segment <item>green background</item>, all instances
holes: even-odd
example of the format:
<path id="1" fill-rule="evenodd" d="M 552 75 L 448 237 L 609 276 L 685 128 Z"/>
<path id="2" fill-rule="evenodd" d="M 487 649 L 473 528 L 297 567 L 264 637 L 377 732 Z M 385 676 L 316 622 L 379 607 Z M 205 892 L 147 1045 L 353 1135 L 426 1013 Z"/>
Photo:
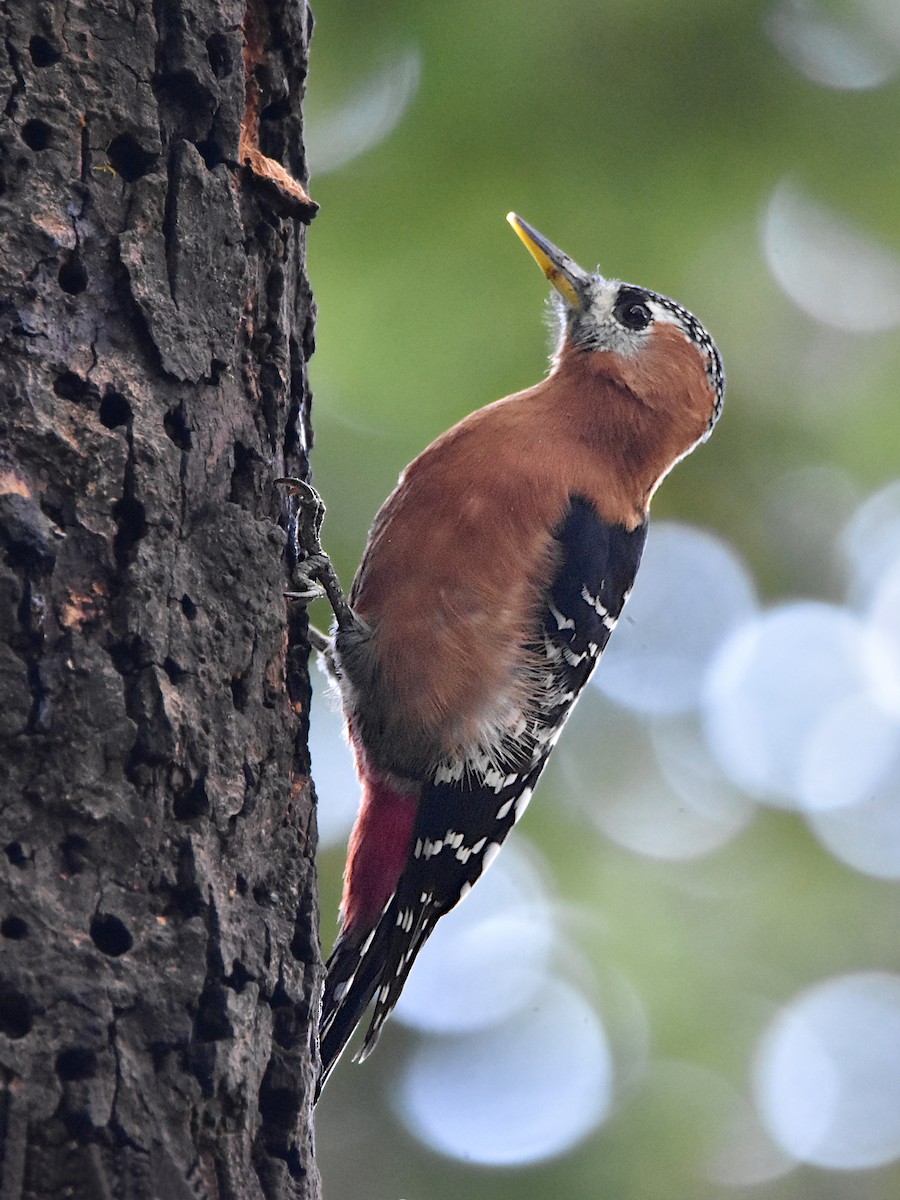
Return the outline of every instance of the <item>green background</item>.
<path id="1" fill-rule="evenodd" d="M 842 602 L 846 583 L 833 547 L 853 504 L 898 475 L 900 347 L 895 327 L 875 332 L 824 327 L 784 294 L 767 266 L 760 232 L 774 191 L 785 182 L 896 256 L 900 254 L 900 86 L 895 75 L 867 90 L 836 89 L 803 76 L 770 37 L 774 12 L 793 12 L 838 25 L 864 53 L 900 61 L 900 32 L 886 2 L 785 8 L 718 0 L 569 3 L 318 3 L 307 107 L 314 197 L 322 208 L 308 232 L 309 269 L 319 312 L 313 363 L 314 479 L 328 505 L 324 542 L 349 585 L 372 517 L 406 463 L 439 433 L 474 408 L 537 381 L 547 369 L 546 284 L 503 218 L 513 208 L 584 265 L 676 297 L 702 319 L 718 341 L 729 380 L 724 414 L 713 438 L 669 478 L 654 501 L 654 521 L 671 517 L 715 530 L 749 563 L 764 605 L 803 596 Z M 750 827 L 714 854 L 679 864 L 638 857 L 599 836 L 563 794 L 565 779 L 551 770 L 515 837 L 534 841 L 550 863 L 559 900 L 605 920 L 575 922 L 569 936 L 599 973 L 610 959 L 637 988 L 649 1020 L 651 1059 L 645 1075 L 598 1130 L 560 1159 L 516 1169 L 481 1168 L 431 1154 L 393 1116 L 389 1099 L 411 1037 L 395 1027 L 363 1069 L 342 1063 L 319 1108 L 318 1147 L 328 1200 L 444 1197 L 685 1198 L 886 1198 L 900 1195 L 900 1167 L 837 1173 L 804 1166 L 744 1190 L 709 1181 L 706 1165 L 723 1133 L 722 1089 L 749 1097 L 753 1048 L 780 1003 L 821 978 L 858 969 L 899 970 L 897 885 L 849 870 L 823 850 L 798 815 L 761 807 Z M 317 174 L 314 157 L 340 150 L 339 125 L 375 79 L 399 78 L 418 63 L 419 85 L 391 134 L 336 169 Z M 324 949 L 332 939 L 343 853 L 330 847 L 321 854 Z M 827 468 L 822 506 L 791 507 L 789 481 L 806 467 Z M 597 787 L 613 787 L 630 767 L 628 737 L 622 737 L 621 758 Z M 584 719 L 566 737 L 591 736 Z"/>

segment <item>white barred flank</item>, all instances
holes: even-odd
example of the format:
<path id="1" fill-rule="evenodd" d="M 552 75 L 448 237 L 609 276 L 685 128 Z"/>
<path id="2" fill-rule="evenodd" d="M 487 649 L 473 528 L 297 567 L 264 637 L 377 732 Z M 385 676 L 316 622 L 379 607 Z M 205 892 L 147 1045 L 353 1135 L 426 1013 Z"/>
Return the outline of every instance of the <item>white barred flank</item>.
<path id="1" fill-rule="evenodd" d="M 491 842 L 485 847 L 482 858 L 483 870 L 487 870 L 496 858 L 501 849 L 501 844 L 496 842 Z"/>
<path id="2" fill-rule="evenodd" d="M 486 838 L 482 838 L 470 847 L 460 847 L 457 851 L 455 856 L 458 861 L 463 864 L 467 863 L 472 855 L 478 855 L 486 842 Z"/>
<path id="3" fill-rule="evenodd" d="M 575 629 L 575 622 L 572 618 L 566 617 L 551 603 L 549 605 L 549 611 L 556 622 L 558 631 L 568 629 Z"/>
<path id="4" fill-rule="evenodd" d="M 591 594 L 587 587 L 583 586 L 581 590 L 582 597 L 601 619 L 603 624 L 607 631 L 611 632 L 615 629 L 618 618 L 612 615 L 606 606 L 601 602 L 599 598 Z M 627 591 L 623 600 L 627 598 Z"/>
<path id="5" fill-rule="evenodd" d="M 587 650 L 577 654 L 571 650 L 568 646 L 562 646 L 561 651 L 562 655 L 567 663 L 573 667 L 580 665 L 583 661 L 589 657 L 589 651 Z"/>
<path id="6" fill-rule="evenodd" d="M 515 802 L 514 810 L 516 822 L 519 819 L 526 809 L 533 795 L 533 789 L 529 787 L 525 787 L 521 792 Z"/>
<path id="7" fill-rule="evenodd" d="M 498 810 L 496 816 L 496 820 L 502 820 L 508 815 L 515 801 L 515 797 L 510 797 Z"/>

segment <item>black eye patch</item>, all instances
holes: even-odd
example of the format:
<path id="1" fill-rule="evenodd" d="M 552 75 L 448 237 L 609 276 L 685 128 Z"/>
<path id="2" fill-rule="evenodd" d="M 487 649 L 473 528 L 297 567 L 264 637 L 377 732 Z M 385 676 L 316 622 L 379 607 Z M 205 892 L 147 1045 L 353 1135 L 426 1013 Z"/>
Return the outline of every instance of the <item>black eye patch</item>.
<path id="1" fill-rule="evenodd" d="M 633 331 L 639 331 L 645 329 L 652 320 L 652 314 L 646 302 L 647 298 L 646 293 L 634 288 L 622 288 L 619 292 L 613 309 L 614 317 L 626 328 Z"/>

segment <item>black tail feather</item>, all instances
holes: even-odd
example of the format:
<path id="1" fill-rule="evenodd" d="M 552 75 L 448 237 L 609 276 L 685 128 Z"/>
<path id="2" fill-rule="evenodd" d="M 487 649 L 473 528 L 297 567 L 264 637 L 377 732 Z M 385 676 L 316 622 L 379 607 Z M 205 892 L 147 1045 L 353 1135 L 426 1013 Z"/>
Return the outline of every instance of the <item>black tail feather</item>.
<path id="1" fill-rule="evenodd" d="M 433 929 L 441 913 L 432 903 L 421 901 L 417 910 L 405 909 L 398 902 L 395 912 L 409 914 L 406 920 L 412 924 L 406 930 L 396 927 L 388 942 L 373 1014 L 359 1057 L 362 1062 L 374 1049 L 385 1023 L 396 1005 L 417 956 Z"/>
<path id="2" fill-rule="evenodd" d="M 355 933 L 351 929 L 341 933 L 327 962 L 319 1032 L 321 1069 L 318 1085 L 317 1098 L 375 993 L 382 973 L 392 920 L 390 905 L 373 932 Z"/>
<path id="3" fill-rule="evenodd" d="M 319 1032 L 321 1067 L 316 1100 L 371 1001 L 375 998 L 375 1009 L 362 1047 L 357 1056 L 362 1062 L 374 1048 L 386 1021 L 395 1006 L 418 954 L 442 913 L 433 903 L 419 903 L 414 910 L 401 907 L 399 891 L 387 907 L 374 931 L 367 934 L 355 934 L 350 930 L 341 933 L 326 966 L 326 976 Z M 398 914 L 403 914 L 405 929 L 398 921 Z"/>

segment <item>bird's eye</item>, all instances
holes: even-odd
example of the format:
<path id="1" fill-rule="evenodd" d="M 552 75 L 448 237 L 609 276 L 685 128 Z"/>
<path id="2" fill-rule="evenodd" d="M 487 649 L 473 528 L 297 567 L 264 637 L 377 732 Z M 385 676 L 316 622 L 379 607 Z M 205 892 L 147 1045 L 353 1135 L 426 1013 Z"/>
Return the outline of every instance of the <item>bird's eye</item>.
<path id="1" fill-rule="evenodd" d="M 627 328 L 634 331 L 639 331 L 644 329 L 651 323 L 652 315 L 647 305 L 641 301 L 629 296 L 620 299 L 614 310 L 614 314 L 618 321 Z"/>

